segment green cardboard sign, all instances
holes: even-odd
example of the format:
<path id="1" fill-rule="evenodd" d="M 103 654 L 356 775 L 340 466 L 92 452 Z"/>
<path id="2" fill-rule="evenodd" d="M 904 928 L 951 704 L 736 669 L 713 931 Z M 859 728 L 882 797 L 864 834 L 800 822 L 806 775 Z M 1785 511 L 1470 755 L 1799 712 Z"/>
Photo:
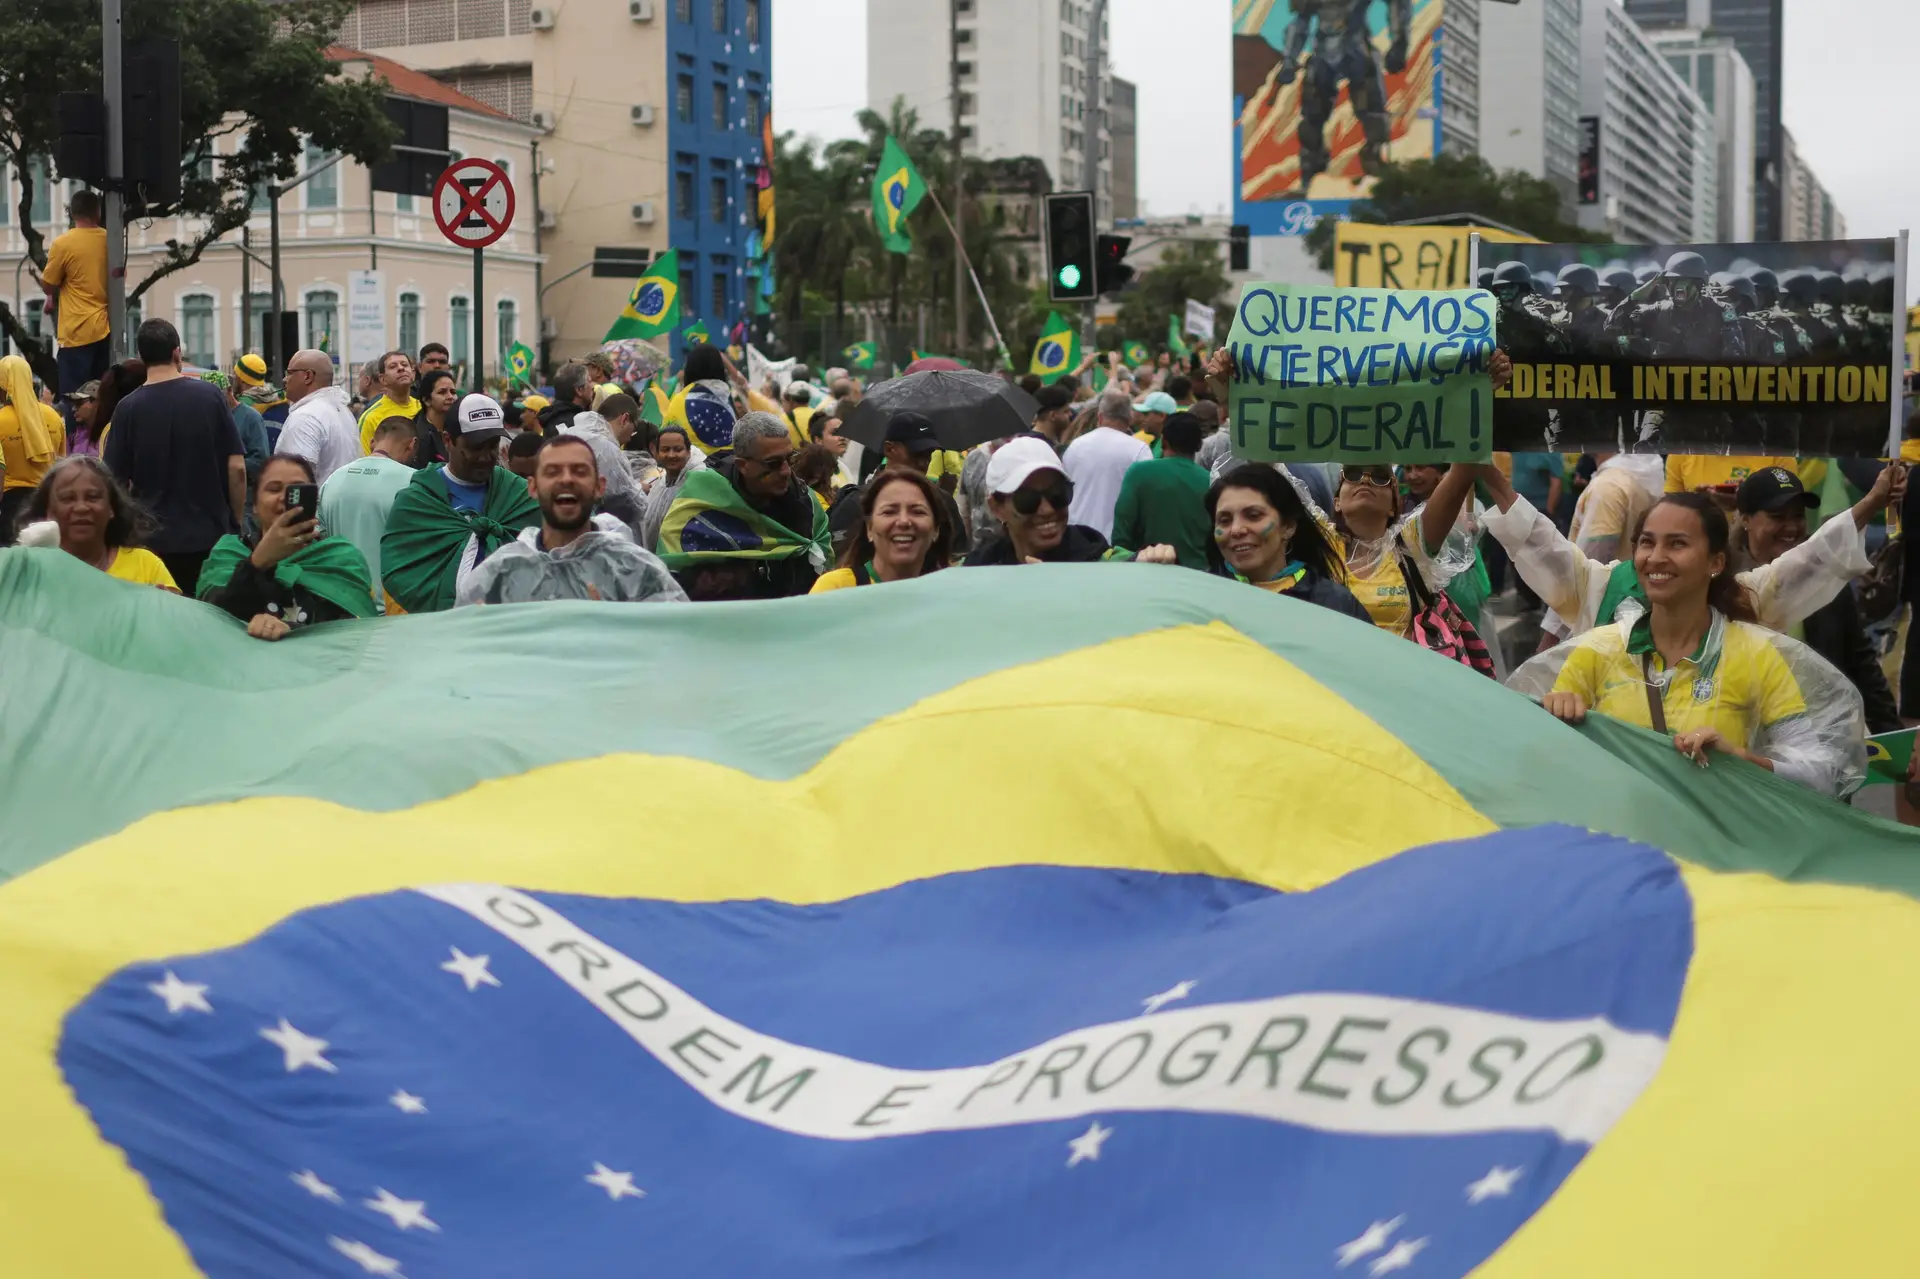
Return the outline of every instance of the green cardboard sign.
<path id="1" fill-rule="evenodd" d="M 1489 368 L 1495 345 L 1496 300 L 1485 290 L 1418 291 L 1252 283 L 1244 286 L 1229 337 L 1234 366 L 1229 405 L 1232 453 L 1252 461 L 1387 463 L 1485 462 L 1491 458 L 1493 397 Z"/>

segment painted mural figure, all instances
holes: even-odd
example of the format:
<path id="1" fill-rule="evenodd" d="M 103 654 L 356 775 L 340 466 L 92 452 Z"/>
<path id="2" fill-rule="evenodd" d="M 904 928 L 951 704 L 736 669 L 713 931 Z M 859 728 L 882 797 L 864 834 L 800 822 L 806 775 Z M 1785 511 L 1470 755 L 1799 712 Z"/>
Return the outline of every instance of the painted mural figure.
<path id="1" fill-rule="evenodd" d="M 1298 130 L 1300 154 L 1300 190 L 1304 193 L 1331 162 L 1324 131 L 1337 103 L 1341 82 L 1347 83 L 1351 105 L 1367 139 L 1359 152 L 1359 164 L 1367 174 L 1377 173 L 1392 132 L 1381 60 L 1373 45 L 1367 14 L 1371 0 L 1296 0 L 1275 82 L 1286 86 L 1302 73 L 1301 59 L 1312 39 L 1311 57 L 1305 62 Z M 1390 43 L 1385 55 L 1385 74 L 1399 74 L 1406 66 L 1412 23 L 1411 0 L 1389 0 L 1387 7 Z"/>

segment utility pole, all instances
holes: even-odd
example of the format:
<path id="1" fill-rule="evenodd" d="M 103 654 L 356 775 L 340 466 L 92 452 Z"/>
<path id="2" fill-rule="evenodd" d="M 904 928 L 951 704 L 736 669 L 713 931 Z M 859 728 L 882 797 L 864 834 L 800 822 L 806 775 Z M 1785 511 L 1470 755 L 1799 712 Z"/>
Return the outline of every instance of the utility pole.
<path id="1" fill-rule="evenodd" d="M 271 351 L 269 380 L 279 385 L 291 352 L 284 349 L 284 325 L 281 318 L 284 311 L 284 291 L 281 258 L 280 208 L 281 187 L 276 183 L 268 185 L 270 250 L 270 289 L 272 300 L 272 315 L 269 322 L 272 329 L 272 342 L 267 344 Z"/>
<path id="2" fill-rule="evenodd" d="M 125 280 L 126 274 L 126 242 L 124 196 L 124 122 L 121 0 L 102 0 L 102 88 L 105 101 L 106 143 L 106 174 L 103 211 L 108 253 L 108 307 L 111 330 L 109 356 L 117 364 L 127 352 Z"/>
<path id="3" fill-rule="evenodd" d="M 536 338 L 537 363 L 536 376 L 542 379 L 547 365 L 548 349 L 544 323 L 544 298 L 540 186 L 542 177 L 540 149 L 537 139 L 531 143 L 531 186 L 534 210 L 533 231 L 535 294 L 534 330 Z"/>
<path id="4" fill-rule="evenodd" d="M 959 24 L 960 0 L 950 0 L 950 89 L 952 126 L 951 143 L 951 159 L 953 183 L 953 218 L 956 241 L 954 271 L 955 355 L 964 358 L 968 344 L 966 306 L 967 273 L 962 240 L 965 224 Z"/>
<path id="5" fill-rule="evenodd" d="M 1108 0 L 1095 0 L 1091 6 L 1087 41 L 1089 88 L 1092 105 L 1086 148 L 1090 171 L 1089 187 L 1094 197 L 1094 228 L 1096 240 L 1102 223 L 1101 142 L 1106 116 L 1103 69 L 1103 44 L 1102 35 Z M 1089 355 L 1097 349 L 1097 310 L 1098 300 L 1087 303 L 1084 314 L 1082 348 Z"/>
<path id="6" fill-rule="evenodd" d="M 251 260 L 250 227 L 244 224 L 241 228 L 240 253 L 241 286 L 240 293 L 240 339 L 236 356 L 245 354 L 250 350 L 252 317 L 251 312 L 252 289 L 251 284 Z"/>

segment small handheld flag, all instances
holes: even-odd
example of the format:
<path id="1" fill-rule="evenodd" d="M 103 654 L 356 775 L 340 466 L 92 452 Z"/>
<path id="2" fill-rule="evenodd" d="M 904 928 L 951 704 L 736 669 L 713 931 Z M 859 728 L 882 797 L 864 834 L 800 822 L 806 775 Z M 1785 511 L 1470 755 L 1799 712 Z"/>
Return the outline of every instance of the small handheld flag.
<path id="1" fill-rule="evenodd" d="M 1051 384 L 1072 371 L 1079 361 L 1079 337 L 1071 323 L 1057 312 L 1050 312 L 1041 337 L 1036 344 L 1029 370 L 1040 376 L 1045 384 Z"/>
<path id="2" fill-rule="evenodd" d="M 1144 343 L 1137 341 L 1131 341 L 1126 344 L 1123 350 L 1123 358 L 1128 365 L 1135 367 L 1150 364 L 1153 358 L 1150 350 Z"/>
<path id="3" fill-rule="evenodd" d="M 677 250 L 671 249 L 651 264 L 647 273 L 636 280 L 626 306 L 607 333 L 605 341 L 633 338 L 652 338 L 672 331 L 678 324 L 680 311 L 678 298 L 679 278 Z"/>
<path id="4" fill-rule="evenodd" d="M 1169 316 L 1168 350 L 1176 357 L 1186 357 L 1192 352 L 1185 340 L 1180 316 Z"/>
<path id="5" fill-rule="evenodd" d="M 703 321 L 696 319 L 686 327 L 683 333 L 683 338 L 688 345 L 711 343 L 711 336 Z"/>
<path id="6" fill-rule="evenodd" d="M 890 134 L 886 139 L 882 157 L 873 185 L 873 215 L 876 229 L 886 248 L 892 252 L 904 254 L 912 250 L 912 242 L 906 220 L 926 194 L 926 186 L 911 160 Z"/>
<path id="7" fill-rule="evenodd" d="M 849 368 L 859 371 L 870 371 L 877 361 L 878 349 L 878 342 L 861 342 L 850 345 L 843 349 L 842 357 L 847 363 Z"/>
<path id="8" fill-rule="evenodd" d="M 515 342 L 511 347 L 508 354 L 508 371 L 512 380 L 531 385 L 536 357 L 532 349 L 521 343 Z"/>

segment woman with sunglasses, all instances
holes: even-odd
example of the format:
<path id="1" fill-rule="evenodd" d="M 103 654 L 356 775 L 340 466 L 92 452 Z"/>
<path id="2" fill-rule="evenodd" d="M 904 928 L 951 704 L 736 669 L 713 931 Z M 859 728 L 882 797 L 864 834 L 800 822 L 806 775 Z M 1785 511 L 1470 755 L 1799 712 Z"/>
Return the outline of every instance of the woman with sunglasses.
<path id="1" fill-rule="evenodd" d="M 1439 480 L 1427 502 L 1402 518 L 1400 489 L 1392 467 L 1384 465 L 1350 465 L 1343 468 L 1334 511 L 1335 524 L 1342 537 L 1349 587 L 1377 626 L 1406 636 L 1413 620 L 1416 595 L 1435 596 L 1475 562 L 1471 531 L 1457 528 L 1460 514 L 1471 494 L 1476 471 L 1468 466 L 1451 467 Z M 1418 574 L 1420 581 L 1410 584 L 1408 574 Z"/>
<path id="2" fill-rule="evenodd" d="M 1023 436 L 1008 441 L 992 454 L 987 473 L 988 509 L 1004 530 L 979 544 L 965 562 L 966 567 L 1133 559 L 1143 563 L 1175 563 L 1174 548 L 1163 545 L 1148 546 L 1135 555 L 1114 549 L 1097 530 L 1067 522 L 1074 488 L 1064 471 L 1060 457 L 1041 439 Z"/>

